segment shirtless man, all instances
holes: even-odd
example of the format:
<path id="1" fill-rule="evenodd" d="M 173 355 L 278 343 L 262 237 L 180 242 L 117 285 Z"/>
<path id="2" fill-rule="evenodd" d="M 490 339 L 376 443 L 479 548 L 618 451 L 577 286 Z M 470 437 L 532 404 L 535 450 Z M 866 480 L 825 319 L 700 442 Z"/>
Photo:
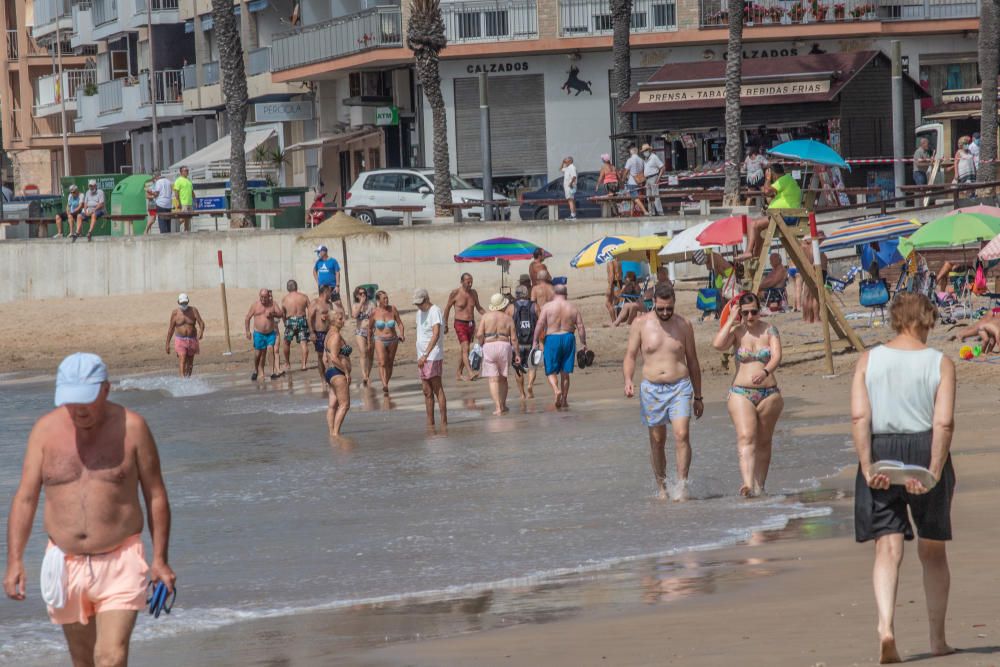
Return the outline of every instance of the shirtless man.
<path id="1" fill-rule="evenodd" d="M 105 365 L 97 355 L 77 352 L 63 360 L 56 375 L 55 409 L 39 419 L 29 435 L 21 480 L 12 502 L 7 528 L 7 562 L 3 588 L 8 597 L 20 601 L 26 600 L 26 574 L 23 558 L 41 492 L 45 490 L 44 529 L 50 541 L 41 568 L 46 581 L 62 579 L 64 586 L 43 592 L 51 622 L 62 625 L 73 665 L 79 667 L 96 665 L 120 667 L 127 664 L 130 639 L 138 612 L 146 607 L 147 567 L 142 539 L 143 519 L 138 491 L 142 490 L 152 542 L 153 557 L 148 572 L 150 580 L 164 583 L 172 594 L 177 577 L 168 564 L 170 510 L 155 441 L 143 417 L 107 400 L 110 386 Z"/>
<path id="2" fill-rule="evenodd" d="M 580 310 L 567 300 L 567 289 L 565 285 L 555 286 L 553 299 L 540 309 L 534 334 L 533 348 L 543 349 L 545 372 L 549 383 L 554 393 L 554 403 L 556 408 L 568 408 L 568 395 L 570 384 L 570 375 L 573 371 L 576 352 L 576 336 L 579 336 L 582 351 L 587 351 L 586 331 Z M 544 342 L 541 346 L 539 342 L 544 335 Z"/>
<path id="3" fill-rule="evenodd" d="M 286 285 L 287 293 L 283 298 L 281 304 L 285 325 L 283 350 L 284 368 L 290 371 L 290 353 L 292 340 L 300 344 L 301 350 L 301 370 L 305 372 L 309 352 L 308 347 L 310 331 L 307 313 L 310 303 L 309 297 L 297 290 L 297 281 L 289 280 Z"/>
<path id="4" fill-rule="evenodd" d="M 633 382 L 637 355 L 641 350 L 643 357 L 643 380 L 640 390 L 641 412 L 643 421 L 648 428 L 651 452 L 650 459 L 658 488 L 658 498 L 666 499 L 666 425 L 669 421 L 674 430 L 677 474 L 680 489 L 678 500 L 687 499 L 687 485 L 692 453 L 689 438 L 689 425 L 693 397 L 694 417 L 701 418 L 704 408 L 701 392 L 701 368 L 697 357 L 693 328 L 689 320 L 674 314 L 675 296 L 673 287 L 668 283 L 659 283 L 654 290 L 654 311 L 638 317 L 631 325 L 626 353 L 623 364 L 625 397 L 633 397 L 635 393 Z"/>
<path id="5" fill-rule="evenodd" d="M 762 278 L 759 286 L 758 295 L 762 304 L 766 306 L 767 290 L 772 289 L 780 290 L 785 287 L 788 279 L 788 272 L 786 267 L 782 263 L 781 257 L 778 253 L 772 252 L 769 257 L 771 271 Z"/>
<path id="6" fill-rule="evenodd" d="M 531 299 L 536 305 L 536 309 L 540 312 L 545 305 L 553 299 L 555 293 L 550 274 L 546 271 L 540 271 L 537 277 L 538 282 L 531 290 Z"/>
<path id="7" fill-rule="evenodd" d="M 548 271 L 547 267 L 544 263 L 545 255 L 545 251 L 539 247 L 533 251 L 533 259 L 529 266 L 529 273 L 531 288 L 538 284 L 539 280 L 539 273 L 543 271 Z"/>
<path id="8" fill-rule="evenodd" d="M 497 293 L 491 298 L 489 312 L 483 316 L 478 325 L 475 336 L 483 351 L 482 376 L 488 378 L 490 393 L 495 406 L 494 417 L 508 412 L 506 401 L 509 387 L 508 378 L 512 356 L 515 365 L 520 365 L 520 352 L 514 345 L 517 341 L 514 319 L 506 312 L 508 301 L 504 295 Z"/>
<path id="9" fill-rule="evenodd" d="M 319 296 L 310 303 L 307 312 L 308 325 L 314 337 L 314 347 L 317 353 L 319 373 L 326 387 L 325 373 L 326 369 L 324 358 L 325 340 L 329 327 L 329 318 L 331 306 L 332 285 L 324 285 L 319 287 Z"/>
<path id="10" fill-rule="evenodd" d="M 448 333 L 448 325 L 451 309 L 455 307 L 455 316 L 454 327 L 457 338 L 460 344 L 460 349 L 456 379 L 460 381 L 465 381 L 464 369 L 469 368 L 469 380 L 475 379 L 476 374 L 468 365 L 470 345 L 476 329 L 475 318 L 476 313 L 482 314 L 486 311 L 480 304 L 477 291 L 472 288 L 474 278 L 468 273 L 462 273 L 460 280 L 460 287 L 452 291 L 449 297 L 444 310 L 444 334 Z"/>
<path id="11" fill-rule="evenodd" d="M 190 377 L 192 373 L 194 357 L 200 350 L 200 341 L 204 336 L 205 325 L 197 308 L 189 305 L 189 296 L 182 292 L 177 299 L 178 307 L 172 311 L 170 318 L 166 340 L 166 355 L 171 353 L 171 341 L 173 337 L 173 346 L 179 361 L 179 373 L 181 377 Z"/>
<path id="12" fill-rule="evenodd" d="M 980 320 L 950 336 L 949 341 L 958 341 L 964 342 L 971 338 L 980 338 L 983 353 L 1000 352 L 1000 317 L 994 315 L 990 312 L 983 316 Z"/>
<path id="13" fill-rule="evenodd" d="M 252 340 L 255 352 L 254 365 L 251 380 L 256 381 L 260 375 L 265 372 L 267 348 L 276 346 L 277 334 L 277 326 L 276 321 L 283 317 L 283 312 L 273 301 L 270 290 L 262 288 L 259 293 L 259 299 L 250 306 L 245 319 L 245 333 L 247 340 Z M 275 379 L 279 377 L 276 372 L 272 372 L 271 379 Z M 251 333 L 251 320 L 253 324 L 253 332 Z"/>

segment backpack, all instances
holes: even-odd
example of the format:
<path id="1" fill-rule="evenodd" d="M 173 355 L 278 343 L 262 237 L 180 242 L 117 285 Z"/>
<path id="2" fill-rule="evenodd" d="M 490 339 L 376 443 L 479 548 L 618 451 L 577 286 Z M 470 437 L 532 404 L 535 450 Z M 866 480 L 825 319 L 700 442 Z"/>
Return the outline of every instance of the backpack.
<path id="1" fill-rule="evenodd" d="M 515 303 L 514 321 L 518 343 L 522 346 L 531 346 L 534 329 L 537 322 L 537 315 L 534 311 L 532 302 L 526 299 L 518 299 Z"/>

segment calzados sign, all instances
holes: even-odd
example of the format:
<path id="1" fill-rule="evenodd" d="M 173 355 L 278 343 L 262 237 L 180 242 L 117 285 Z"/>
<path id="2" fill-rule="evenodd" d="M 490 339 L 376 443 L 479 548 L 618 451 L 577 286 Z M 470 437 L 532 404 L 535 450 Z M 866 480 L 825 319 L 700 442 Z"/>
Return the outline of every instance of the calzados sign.
<path id="1" fill-rule="evenodd" d="M 492 63 L 468 65 L 466 69 L 468 74 L 489 73 L 503 73 L 528 71 L 529 67 L 527 62 L 501 62 L 497 63 Z"/>
<path id="2" fill-rule="evenodd" d="M 639 104 L 655 104 L 677 102 L 720 100 L 725 98 L 725 86 L 716 87 L 690 88 L 662 90 L 640 90 Z M 830 81 L 807 81 L 767 84 L 746 84 L 741 87 L 741 97 L 745 98 L 775 96 L 813 94 L 826 93 L 830 88 Z"/>

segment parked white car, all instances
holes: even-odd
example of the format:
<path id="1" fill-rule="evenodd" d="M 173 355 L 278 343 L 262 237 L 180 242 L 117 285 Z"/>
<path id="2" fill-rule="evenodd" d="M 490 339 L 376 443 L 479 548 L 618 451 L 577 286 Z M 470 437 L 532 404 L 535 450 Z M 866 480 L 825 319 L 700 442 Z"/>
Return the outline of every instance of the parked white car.
<path id="1" fill-rule="evenodd" d="M 432 219 L 434 215 L 434 170 L 381 169 L 361 173 L 346 195 L 345 205 L 352 208 L 351 215 L 368 224 L 396 224 L 402 217 L 402 213 L 386 210 L 386 206 L 422 206 L 423 210 L 413 214 L 413 219 Z M 483 191 L 472 186 L 457 176 L 451 175 L 452 203 L 461 203 L 484 200 Z M 479 206 L 463 210 L 463 216 L 482 219 L 483 209 Z M 510 206 L 505 206 L 499 210 L 498 217 L 509 218 Z M 507 197 L 495 192 L 492 200 L 507 202 Z"/>

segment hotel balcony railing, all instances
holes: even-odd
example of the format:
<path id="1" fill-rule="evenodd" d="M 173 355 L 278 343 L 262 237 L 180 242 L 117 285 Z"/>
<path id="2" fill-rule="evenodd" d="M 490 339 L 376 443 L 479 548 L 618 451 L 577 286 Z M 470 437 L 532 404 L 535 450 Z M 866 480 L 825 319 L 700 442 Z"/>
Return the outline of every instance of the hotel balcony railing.
<path id="1" fill-rule="evenodd" d="M 248 76 L 254 76 L 270 72 L 271 68 L 271 46 L 249 50 L 246 75 Z"/>
<path id="2" fill-rule="evenodd" d="M 610 34 L 613 30 L 609 0 L 560 0 L 560 35 L 564 37 L 599 35 Z M 631 33 L 672 31 L 677 29 L 677 16 L 675 0 L 634 0 L 632 7 Z"/>
<path id="3" fill-rule="evenodd" d="M 398 7 L 386 7 L 367 10 L 359 13 L 304 27 L 272 37 L 272 70 L 276 72 L 308 64 L 337 58 L 371 49 L 401 46 L 403 42 L 401 12 Z"/>
<path id="4" fill-rule="evenodd" d="M 212 85 L 220 83 L 220 70 L 218 61 L 213 61 L 203 64 L 203 85 Z"/>
<path id="5" fill-rule="evenodd" d="M 445 31 L 449 43 L 471 43 L 488 41 L 536 39 L 538 35 L 537 0 L 469 0 L 467 1 L 444 1 L 440 6 L 445 25 Z"/>
<path id="6" fill-rule="evenodd" d="M 37 32 L 42 30 L 50 24 L 55 23 L 57 19 L 66 18 L 70 18 L 71 14 L 71 5 L 70 0 L 35 0 L 34 5 L 34 31 Z"/>
<path id="7" fill-rule="evenodd" d="M 85 87 L 88 83 L 96 83 L 96 69 L 72 69 L 63 71 L 63 78 L 61 90 L 57 90 L 58 73 L 40 77 L 36 80 L 35 89 L 35 107 L 42 107 L 60 103 L 60 94 L 65 96 L 66 101 L 75 101 L 78 89 Z"/>
<path id="8" fill-rule="evenodd" d="M 151 0 L 152 12 L 170 11 L 177 11 L 179 7 L 179 0 Z M 135 0 L 135 15 L 145 15 L 147 8 L 147 0 Z"/>
<path id="9" fill-rule="evenodd" d="M 7 29 L 7 54 L 8 60 L 16 60 L 23 51 L 26 55 L 33 56 L 48 56 L 49 52 L 37 44 L 37 42 L 28 35 L 26 45 L 20 40 L 16 29 Z"/>
<path id="10" fill-rule="evenodd" d="M 790 2 L 786 0 L 763 0 L 745 4 L 745 25 L 802 24 L 828 22 L 935 20 L 966 18 L 977 18 L 980 14 L 980 1 L 975 0 L 844 0 L 825 2 L 821 0 L 806 0 L 799 2 Z M 726 0 L 701 0 L 701 26 L 706 27 L 729 25 Z"/>
<path id="11" fill-rule="evenodd" d="M 197 88 L 197 64 L 188 64 L 182 68 L 182 72 L 183 90 L 192 90 Z"/>
<path id="12" fill-rule="evenodd" d="M 156 100 L 157 104 L 177 104 L 182 102 L 182 82 L 183 74 L 181 69 L 157 70 L 153 79 L 153 85 L 151 89 L 149 76 L 148 72 L 142 72 L 139 82 L 141 95 L 141 103 L 145 105 L 150 104 L 151 90 L 155 91 Z"/>
<path id="13" fill-rule="evenodd" d="M 95 27 L 116 21 L 118 17 L 117 0 L 93 0 L 92 9 L 92 20 Z"/>
<path id="14" fill-rule="evenodd" d="M 32 117 L 32 137 L 43 137 L 60 136 L 62 133 L 62 124 L 60 114 L 42 118 Z"/>
<path id="15" fill-rule="evenodd" d="M 100 114 L 113 113 L 122 110 L 123 89 L 125 84 L 125 79 L 120 78 L 104 82 L 98 83 L 98 108 Z"/>

